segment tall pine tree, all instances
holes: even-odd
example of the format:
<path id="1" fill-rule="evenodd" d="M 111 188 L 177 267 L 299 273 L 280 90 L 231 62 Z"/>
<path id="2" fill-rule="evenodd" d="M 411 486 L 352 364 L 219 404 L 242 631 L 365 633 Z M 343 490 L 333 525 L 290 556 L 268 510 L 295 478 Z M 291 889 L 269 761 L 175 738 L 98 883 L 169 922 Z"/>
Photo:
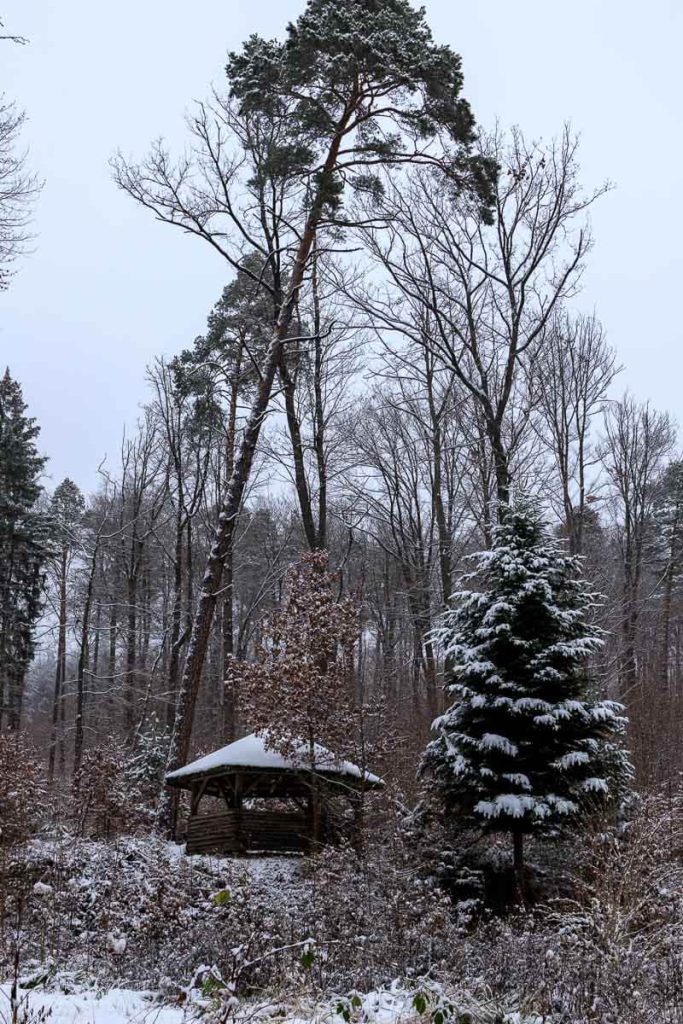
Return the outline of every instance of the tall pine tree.
<path id="1" fill-rule="evenodd" d="M 523 887 L 523 836 L 577 823 L 593 809 L 616 796 L 629 780 L 630 766 L 618 740 L 625 727 L 621 704 L 596 699 L 587 661 L 603 642 L 588 618 L 595 600 L 581 576 L 580 559 L 566 554 L 560 542 L 551 538 L 534 508 L 509 511 L 495 533 L 493 549 L 473 555 L 475 570 L 460 581 L 468 588 L 455 595 L 456 607 L 444 614 L 438 634 L 452 668 L 446 690 L 454 703 L 432 726 L 437 735 L 426 750 L 421 768 L 449 808 L 459 811 L 471 825 L 512 834 L 518 891 Z"/>
<path id="2" fill-rule="evenodd" d="M 47 555 L 48 525 L 47 517 L 36 507 L 41 492 L 40 477 L 46 460 L 39 455 L 36 444 L 39 429 L 33 418 L 27 416 L 20 385 L 11 378 L 8 368 L 0 382 L 0 729 L 5 724 L 12 729 L 19 729 L 26 672 L 34 651 L 34 626 L 40 613 L 43 584 L 43 566 Z"/>
<path id="3" fill-rule="evenodd" d="M 208 241 L 236 270 L 250 274 L 246 254 L 257 252 L 262 269 L 254 282 L 268 289 L 273 303 L 272 324 L 250 411 L 245 423 L 214 533 L 198 602 L 177 704 L 168 768 L 178 768 L 188 756 L 200 683 L 228 555 L 277 375 L 286 364 L 285 356 L 321 237 L 350 225 L 343 204 L 347 187 L 377 195 L 381 190 L 380 169 L 430 165 L 443 175 L 443 188 L 467 194 L 489 220 L 497 167 L 475 151 L 477 138 L 472 110 L 461 94 L 463 79 L 460 57 L 448 47 L 435 44 L 423 12 L 404 0 L 309 0 L 299 19 L 288 26 L 284 42 L 251 36 L 240 51 L 230 54 L 226 68 L 229 97 L 199 110 L 194 123 L 194 156 L 175 164 L 160 145 L 141 166 L 115 160 L 115 176 L 120 187 L 161 219 Z"/>

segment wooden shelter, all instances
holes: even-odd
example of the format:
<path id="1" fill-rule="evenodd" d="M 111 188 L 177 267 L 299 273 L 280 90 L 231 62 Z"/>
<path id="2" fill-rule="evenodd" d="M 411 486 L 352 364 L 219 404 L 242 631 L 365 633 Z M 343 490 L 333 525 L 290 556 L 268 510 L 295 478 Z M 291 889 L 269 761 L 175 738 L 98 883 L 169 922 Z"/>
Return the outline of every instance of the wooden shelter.
<path id="1" fill-rule="evenodd" d="M 358 843 L 360 839 L 364 792 L 383 788 L 383 781 L 375 775 L 339 758 L 320 745 L 315 745 L 313 766 L 307 749 L 302 743 L 300 751 L 286 757 L 268 746 L 264 735 L 251 734 L 168 774 L 166 785 L 191 791 L 191 804 L 186 836 L 187 853 L 309 852 L 317 845 L 347 837 Z M 226 805 L 224 810 L 202 813 L 202 800 L 216 798 Z"/>

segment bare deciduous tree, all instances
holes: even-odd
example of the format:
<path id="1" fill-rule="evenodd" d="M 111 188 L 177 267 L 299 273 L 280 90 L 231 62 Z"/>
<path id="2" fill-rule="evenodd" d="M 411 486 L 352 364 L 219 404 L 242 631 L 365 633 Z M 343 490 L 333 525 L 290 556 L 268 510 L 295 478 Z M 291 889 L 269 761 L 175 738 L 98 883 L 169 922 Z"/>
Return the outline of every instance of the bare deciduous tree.
<path id="1" fill-rule="evenodd" d="M 188 754 L 196 700 L 226 558 L 272 391 L 310 267 L 315 242 L 322 230 L 345 223 L 340 208 L 346 182 L 355 178 L 366 184 L 378 165 L 425 163 L 448 159 L 452 182 L 487 194 L 490 165 L 470 158 L 473 119 L 465 102 L 457 98 L 462 84 L 458 57 L 433 45 L 422 14 L 402 5 L 387 4 L 374 19 L 387 17 L 392 32 L 375 31 L 370 39 L 353 11 L 347 34 L 333 28 L 335 51 L 346 48 L 343 66 L 330 60 L 306 12 L 290 30 L 287 45 L 251 38 L 240 53 L 229 58 L 231 97 L 200 106 L 189 124 L 194 148 L 176 163 L 159 143 L 143 164 L 131 164 L 120 158 L 114 164 L 118 186 L 162 220 L 205 240 L 236 270 L 249 272 L 256 286 L 269 291 L 273 308 L 271 338 L 259 370 L 259 380 L 221 510 L 201 590 L 178 703 L 170 766 L 178 766 Z M 403 45 L 398 51 L 392 43 L 399 19 L 403 19 Z M 250 271 L 245 255 L 260 257 L 261 274 Z"/>
<path id="2" fill-rule="evenodd" d="M 19 150 L 20 136 L 25 120 L 25 114 L 17 109 L 13 103 L 5 102 L 0 96 L 0 290 L 8 287 L 12 264 L 26 251 L 31 238 L 29 227 L 33 205 L 42 187 L 37 177 L 27 169 L 26 153 Z"/>
<path id="3" fill-rule="evenodd" d="M 607 391 L 619 370 L 614 351 L 606 344 L 601 326 L 595 317 L 574 317 L 559 311 L 548 325 L 545 338 L 532 369 L 540 410 L 539 435 L 552 454 L 560 484 L 562 504 L 561 510 L 572 553 L 582 553 L 587 508 L 591 498 L 588 474 L 598 460 L 592 445 L 591 430 L 595 417 L 604 411 Z"/>
<path id="4" fill-rule="evenodd" d="M 621 621 L 621 639 L 619 663 L 619 682 L 621 694 L 626 697 L 633 691 L 638 681 L 638 664 L 637 649 L 647 532 L 651 526 L 657 485 L 663 462 L 675 445 L 675 431 L 668 415 L 654 411 L 648 404 L 640 405 L 628 394 L 623 400 L 610 406 L 605 419 L 605 438 L 602 448 L 602 457 L 616 497 L 621 525 L 619 536 L 622 576 Z"/>
<path id="5" fill-rule="evenodd" d="M 495 225 L 487 226 L 468 198 L 454 195 L 436 169 L 413 172 L 407 189 L 387 180 L 381 202 L 362 204 L 366 213 L 375 208 L 375 223 L 361 227 L 360 236 L 390 281 L 386 287 L 352 289 L 356 300 L 378 332 L 430 348 L 478 404 L 493 458 L 498 503 L 509 502 L 512 457 L 527 428 L 534 398 L 528 388 L 529 366 L 543 344 L 547 326 L 562 301 L 575 292 L 591 240 L 583 213 L 605 189 L 586 194 L 580 186 L 576 139 L 567 127 L 558 141 L 545 145 L 526 142 L 520 130 L 513 130 L 508 140 L 499 132 L 484 140 L 484 153 L 500 167 L 494 205 Z M 379 212 L 385 220 L 377 224 Z"/>

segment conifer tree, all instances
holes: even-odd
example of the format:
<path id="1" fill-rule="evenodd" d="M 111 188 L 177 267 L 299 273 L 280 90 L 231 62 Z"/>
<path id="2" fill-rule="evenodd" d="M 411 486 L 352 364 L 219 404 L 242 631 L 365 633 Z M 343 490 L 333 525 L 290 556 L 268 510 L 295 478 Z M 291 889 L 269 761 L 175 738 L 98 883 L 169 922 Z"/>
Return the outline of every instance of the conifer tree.
<path id="1" fill-rule="evenodd" d="M 194 397 L 201 409 L 225 422 L 226 444 L 226 476 L 229 480 L 234 460 L 238 400 L 245 402 L 252 397 L 258 374 L 257 368 L 262 362 L 272 329 L 273 308 L 267 289 L 256 286 L 253 277 L 261 274 L 261 261 L 252 254 L 244 259 L 249 272 L 240 269 L 236 277 L 225 288 L 209 314 L 205 333 L 196 338 L 191 349 L 184 350 L 172 363 L 175 382 L 180 391 Z"/>
<path id="2" fill-rule="evenodd" d="M 20 385 L 11 378 L 8 368 L 0 381 L 0 728 L 3 724 L 3 715 L 9 728 L 18 729 L 20 724 L 25 676 L 34 651 L 33 629 L 40 612 L 43 586 L 43 568 L 48 548 L 48 519 L 36 506 L 41 493 L 40 477 L 46 460 L 39 455 L 36 444 L 39 428 L 33 418 L 27 416 Z"/>
<path id="3" fill-rule="evenodd" d="M 210 109 L 202 105 L 191 125 L 198 146 L 193 155 L 174 163 L 160 144 L 142 165 L 114 162 L 118 185 L 160 219 L 209 242 L 233 267 L 253 276 L 244 256 L 256 252 L 262 269 L 255 283 L 268 286 L 273 303 L 272 325 L 255 392 L 218 519 L 202 585 L 178 699 L 168 768 L 179 767 L 188 754 L 200 681 L 227 556 L 273 390 L 320 235 L 349 225 L 342 208 L 347 185 L 376 194 L 381 187 L 377 169 L 421 164 L 439 167 L 444 173 L 444 187 L 466 192 L 489 215 L 497 167 L 473 151 L 476 138 L 472 111 L 461 94 L 463 79 L 460 57 L 449 48 L 435 43 L 423 13 L 405 0 L 309 0 L 302 15 L 288 27 L 284 42 L 251 36 L 239 52 L 230 54 L 226 68 L 230 96 Z M 230 155 L 233 144 L 238 150 L 237 159 Z"/>
<path id="4" fill-rule="evenodd" d="M 519 893 L 523 888 L 523 836 L 579 823 L 590 811 L 616 797 L 628 781 L 631 769 L 618 740 L 625 727 L 621 704 L 595 698 L 587 661 L 604 642 L 588 617 L 596 599 L 581 576 L 580 558 L 565 554 L 560 542 L 552 539 L 534 508 L 509 510 L 495 533 L 493 549 L 473 555 L 475 570 L 460 581 L 468 588 L 455 595 L 456 607 L 443 614 L 438 636 L 452 667 L 447 689 L 453 705 L 433 723 L 436 738 L 428 745 L 421 768 L 448 807 L 461 813 L 465 820 L 486 830 L 508 832 L 513 836 L 514 862 Z"/>

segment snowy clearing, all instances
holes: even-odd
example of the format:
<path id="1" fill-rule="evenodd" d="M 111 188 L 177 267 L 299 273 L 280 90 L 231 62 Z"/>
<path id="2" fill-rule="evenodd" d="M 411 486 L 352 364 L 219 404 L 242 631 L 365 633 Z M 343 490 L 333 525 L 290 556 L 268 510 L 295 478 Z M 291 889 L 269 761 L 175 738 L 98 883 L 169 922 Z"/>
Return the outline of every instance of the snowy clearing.
<path id="1" fill-rule="evenodd" d="M 406 987 L 396 981 L 388 988 L 350 997 L 335 997 L 322 1001 L 307 999 L 284 1005 L 274 1000 L 258 1003 L 243 1003 L 228 1015 L 237 1023 L 257 1020 L 266 1021 L 276 1019 L 284 1024 L 347 1024 L 348 1020 L 371 1024 L 398 1024 L 404 1022 L 433 1021 L 440 1010 L 446 1020 L 468 1020 L 474 1024 L 495 1019 L 502 1024 L 544 1024 L 541 1016 L 522 1016 L 516 1011 L 506 1012 L 492 1000 L 477 1001 L 466 993 L 447 993 L 438 985 L 427 981 L 423 987 Z M 107 992 L 87 991 L 65 992 L 19 991 L 20 1002 L 18 1020 L 31 1024 L 37 1024 L 47 1014 L 51 1024 L 144 1024 L 179 1024 L 202 1017 L 211 1009 L 211 1002 L 193 991 L 186 1006 L 163 1004 L 154 993 L 114 988 Z M 11 1021 L 9 985 L 0 985 L 0 1021 Z M 225 1019 L 223 1007 L 220 1019 Z"/>
<path id="2" fill-rule="evenodd" d="M 85 1021 L 94 1024 L 122 1024 L 126 1022 L 145 1022 L 149 1024 L 180 1024 L 185 1018 L 185 1011 L 181 1008 L 155 1002 L 152 994 L 124 989 L 114 988 L 107 992 L 87 991 L 69 992 L 20 991 L 19 1020 L 31 1021 L 39 1019 L 41 1012 L 48 1011 L 51 1024 L 80 1024 Z M 11 1020 L 9 986 L 4 985 L 0 987 L 0 1021 Z"/>

